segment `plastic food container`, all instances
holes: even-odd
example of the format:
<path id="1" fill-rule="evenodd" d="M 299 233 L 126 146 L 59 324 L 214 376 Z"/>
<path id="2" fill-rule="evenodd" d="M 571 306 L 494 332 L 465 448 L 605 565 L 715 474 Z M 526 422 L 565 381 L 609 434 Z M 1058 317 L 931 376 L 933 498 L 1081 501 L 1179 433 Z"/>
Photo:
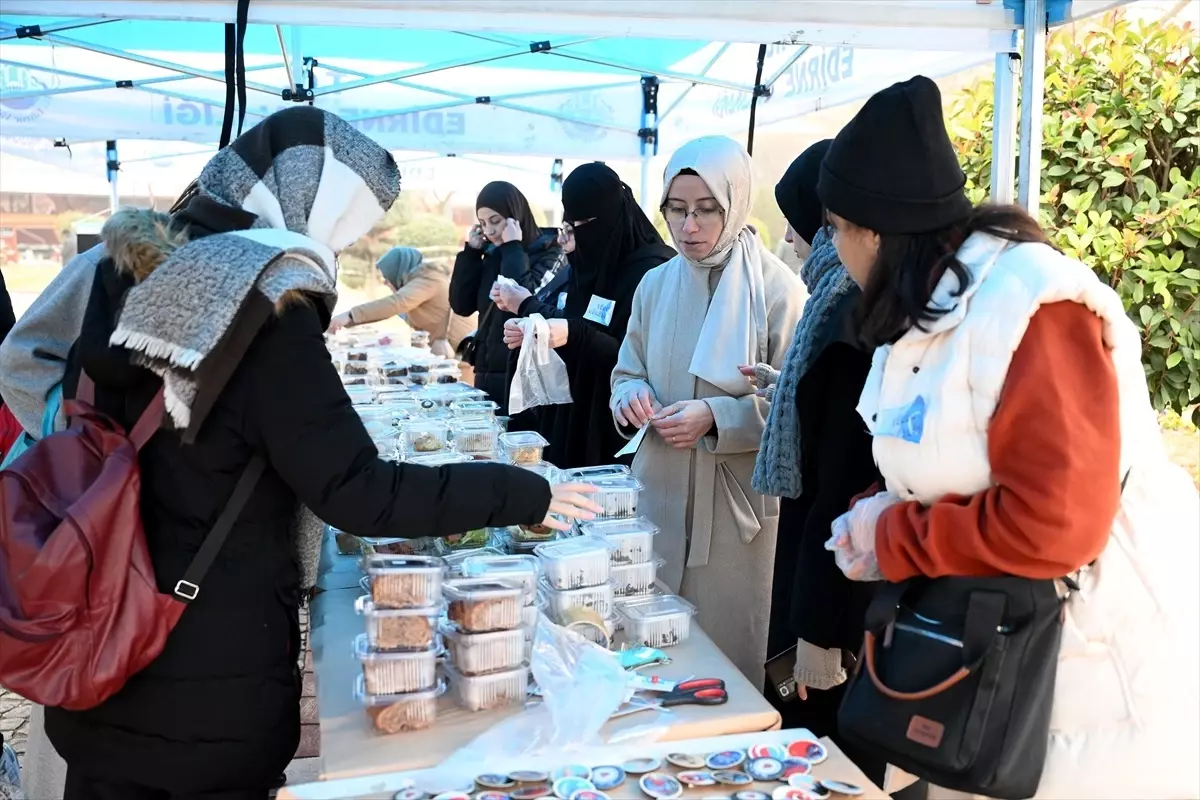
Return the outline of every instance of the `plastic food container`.
<path id="1" fill-rule="evenodd" d="M 525 593 L 520 584 L 508 583 L 489 578 L 463 578 L 447 582 L 443 587 L 443 595 L 449 603 L 448 618 L 463 633 L 481 633 L 518 628 L 521 622 L 521 610 L 525 604 Z"/>
<path id="2" fill-rule="evenodd" d="M 466 676 L 447 664 L 446 670 L 450 683 L 451 691 L 461 706 L 469 711 L 483 711 L 496 709 L 524 702 L 527 696 L 529 667 L 523 665 L 515 669 L 478 676 Z"/>
<path id="3" fill-rule="evenodd" d="M 443 610 L 443 606 L 409 609 L 378 609 L 367 595 L 362 595 L 356 601 L 356 611 L 365 617 L 366 625 L 366 638 L 372 650 L 384 652 L 415 652 L 427 650 L 434 646 L 436 639 L 437 622 Z"/>
<path id="4" fill-rule="evenodd" d="M 327 525 L 327 535 L 332 535 L 334 538 L 336 551 L 341 555 L 360 555 L 362 552 L 362 542 L 358 537 Z"/>
<path id="5" fill-rule="evenodd" d="M 438 648 L 430 647 L 424 650 L 408 652 L 385 652 L 372 650 L 367 634 L 361 634 L 354 640 L 354 654 L 362 664 L 366 693 L 374 695 L 384 695 L 423 691 L 436 687 L 436 668 Z"/>
<path id="6" fill-rule="evenodd" d="M 664 648 L 682 643 L 689 638 L 691 621 L 696 612 L 695 607 L 684 599 L 674 595 L 665 595 L 636 600 L 620 605 L 618 611 L 624 623 L 624 629 L 629 642 L 656 648 Z"/>
<path id="7" fill-rule="evenodd" d="M 545 592 L 552 616 L 561 621 L 567 612 L 573 609 L 585 608 L 594 610 L 602 617 L 608 617 L 613 611 L 615 599 L 614 587 L 610 582 L 598 586 L 558 591 L 549 588 Z"/>
<path id="8" fill-rule="evenodd" d="M 504 433 L 500 437 L 500 442 L 506 456 L 513 464 L 525 466 L 541 463 L 544 448 L 549 444 L 540 434 L 530 431 Z"/>
<path id="9" fill-rule="evenodd" d="M 575 589 L 608 583 L 610 575 L 610 563 L 608 542 L 592 537 L 575 537 L 540 545 L 535 549 L 535 553 L 541 561 L 547 584 L 555 590 Z"/>
<path id="10" fill-rule="evenodd" d="M 507 671 L 519 668 L 525 663 L 525 645 L 527 638 L 526 632 L 523 628 L 485 633 L 467 634 L 458 631 L 447 625 L 443 630 L 443 636 L 450 659 L 462 676 L 476 676 L 499 671 Z"/>
<path id="11" fill-rule="evenodd" d="M 427 538 L 411 539 L 392 537 L 360 537 L 360 549 L 363 555 L 370 556 L 424 556 L 432 554 L 434 550 L 432 540 Z M 437 562 L 433 561 L 430 566 L 436 566 Z M 366 579 L 371 580 L 369 574 Z M 438 592 L 441 592 L 439 583 Z"/>
<path id="12" fill-rule="evenodd" d="M 444 566 L 438 558 L 415 555 L 390 556 L 377 554 L 381 542 L 409 542 L 413 540 L 397 539 L 393 540 L 363 539 L 366 543 L 375 549 L 376 554 L 365 558 L 363 562 L 364 571 L 371 580 L 371 598 L 376 608 L 387 609 L 428 608 L 440 604 Z"/>
<path id="13" fill-rule="evenodd" d="M 653 538 L 659 533 L 659 528 L 644 517 L 620 520 L 606 520 L 585 522 L 580 525 L 583 535 L 605 539 L 609 543 L 611 561 L 614 566 L 649 562 L 653 556 Z"/>
<path id="14" fill-rule="evenodd" d="M 469 578 L 486 578 L 522 586 L 527 602 L 536 594 L 540 572 L 540 563 L 536 557 L 523 555 L 506 555 L 502 556 L 472 555 L 463 561 L 463 576 Z"/>
<path id="15" fill-rule="evenodd" d="M 548 601 L 543 593 L 538 592 L 531 603 L 522 608 L 521 613 L 521 626 L 524 631 L 528 640 L 532 640 L 534 631 L 538 621 L 539 614 L 544 613 L 548 610 Z"/>
<path id="16" fill-rule="evenodd" d="M 370 386 L 363 385 L 346 386 L 345 390 L 351 401 L 353 406 L 362 406 L 373 405 L 374 401 L 374 394 Z"/>
<path id="17" fill-rule="evenodd" d="M 451 437 L 456 451 L 467 454 L 491 454 L 496 452 L 499 432 L 494 424 L 486 420 L 479 420 L 460 421 L 451 425 Z"/>
<path id="18" fill-rule="evenodd" d="M 471 419 L 478 419 L 490 421 L 494 421 L 499 405 L 493 401 L 469 399 L 471 400 L 458 400 L 453 403 L 452 409 L 457 417 L 464 420 Z"/>
<path id="19" fill-rule="evenodd" d="M 547 462 L 541 462 L 531 465 L 520 465 L 525 469 L 530 472 L 537 474 L 552 485 L 560 481 L 561 471 L 555 466 Z"/>
<path id="20" fill-rule="evenodd" d="M 568 470 L 564 473 L 564 480 L 570 482 L 583 482 L 588 483 L 598 480 L 602 480 L 631 474 L 630 469 L 623 465 L 611 465 L 607 466 L 600 466 L 580 468 Z"/>
<path id="21" fill-rule="evenodd" d="M 361 675 L 356 678 L 355 697 L 364 707 L 372 722 L 373 730 L 380 734 L 393 734 L 417 731 L 429 728 L 437 721 L 437 699 L 446 691 L 444 683 L 439 683 L 432 688 L 421 692 L 387 695 L 371 695 L 366 690 L 365 676 Z"/>
<path id="22" fill-rule="evenodd" d="M 448 424 L 434 420 L 422 420 L 403 423 L 400 427 L 400 434 L 401 450 L 405 456 L 410 456 L 441 452 L 449 449 L 450 438 Z"/>
<path id="23" fill-rule="evenodd" d="M 504 555 L 500 548 L 493 545 L 472 549 L 464 549 L 457 551 L 446 552 L 442 557 L 447 569 L 447 576 L 453 578 L 463 578 L 463 565 L 466 559 L 475 556 L 495 556 Z"/>
<path id="24" fill-rule="evenodd" d="M 515 542 L 538 544 L 553 541 L 560 536 L 560 532 L 543 524 L 527 526 L 514 526 L 510 529 L 508 534 Z"/>
<path id="25" fill-rule="evenodd" d="M 492 537 L 487 528 L 481 528 L 462 534 L 455 534 L 437 539 L 437 547 L 439 554 L 444 556 L 456 552 L 478 550 L 492 544 Z"/>
<path id="26" fill-rule="evenodd" d="M 409 366 L 405 364 L 393 361 L 390 361 L 383 364 L 380 368 L 381 375 L 386 378 L 407 378 L 409 374 Z"/>
<path id="27" fill-rule="evenodd" d="M 620 475 L 591 481 L 598 491 L 590 498 L 603 508 L 603 512 L 596 519 L 624 519 L 636 516 L 639 496 L 643 486 L 633 475 Z"/>
<path id="28" fill-rule="evenodd" d="M 658 559 L 647 562 L 623 565 L 611 567 L 611 581 L 613 585 L 615 596 L 619 598 L 629 598 L 646 596 L 654 594 L 656 589 L 657 570 L 666 563 L 664 559 Z"/>
<path id="29" fill-rule="evenodd" d="M 428 331 L 412 330 L 410 341 L 411 346 L 415 348 L 429 349 L 431 337 Z"/>
<path id="30" fill-rule="evenodd" d="M 470 463 L 476 460 L 469 455 L 456 452 L 444 451 L 442 452 L 411 456 L 405 459 L 406 463 L 432 467 L 436 467 L 453 464 Z"/>

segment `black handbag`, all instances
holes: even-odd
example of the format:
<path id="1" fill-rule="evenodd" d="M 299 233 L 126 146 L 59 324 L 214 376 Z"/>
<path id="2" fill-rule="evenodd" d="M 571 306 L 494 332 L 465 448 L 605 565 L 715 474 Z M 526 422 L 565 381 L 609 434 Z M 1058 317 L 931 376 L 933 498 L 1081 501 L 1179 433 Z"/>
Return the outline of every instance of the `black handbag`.
<path id="1" fill-rule="evenodd" d="M 848 740 L 909 773 L 946 788 L 994 798 L 1029 798 L 1036 793 L 1046 758 L 1065 600 L 1054 581 L 1012 577 L 978 578 L 947 577 L 882 585 L 869 607 L 860 665 L 849 681 L 838 718 L 840 733 Z"/>
<path id="2" fill-rule="evenodd" d="M 486 322 L 495 306 L 491 304 L 479 317 L 476 330 L 463 338 L 456 349 L 456 354 L 461 361 L 473 367 L 476 366 L 478 351 L 478 338 L 485 329 Z"/>

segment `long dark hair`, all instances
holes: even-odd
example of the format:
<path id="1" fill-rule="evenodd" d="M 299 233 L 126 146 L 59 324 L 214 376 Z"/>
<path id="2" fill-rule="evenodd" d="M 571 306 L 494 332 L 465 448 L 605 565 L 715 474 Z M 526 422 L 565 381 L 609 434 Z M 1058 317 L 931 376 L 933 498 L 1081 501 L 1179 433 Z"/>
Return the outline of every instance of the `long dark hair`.
<path id="1" fill-rule="evenodd" d="M 956 255 L 963 242 L 973 233 L 981 232 L 1016 243 L 1050 243 L 1039 224 L 1024 210 L 1016 206 L 985 205 L 977 207 L 963 220 L 940 230 L 919 234 L 881 234 L 877 259 L 864 290 L 859 310 L 860 335 L 865 345 L 871 348 L 894 342 L 914 326 L 923 329 L 948 311 L 930 306 L 932 292 L 947 269 L 958 278 L 957 297 L 965 291 L 970 279 L 969 271 Z"/>

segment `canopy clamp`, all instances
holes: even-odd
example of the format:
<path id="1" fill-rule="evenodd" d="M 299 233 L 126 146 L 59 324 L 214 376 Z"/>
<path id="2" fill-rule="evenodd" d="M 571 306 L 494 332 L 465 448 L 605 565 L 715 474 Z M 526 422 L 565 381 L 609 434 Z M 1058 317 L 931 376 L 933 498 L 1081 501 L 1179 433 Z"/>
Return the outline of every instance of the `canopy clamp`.
<path id="1" fill-rule="evenodd" d="M 18 39 L 35 38 L 41 38 L 44 34 L 41 25 L 28 25 L 26 26 L 20 26 L 15 29 L 15 34 Z"/>
<path id="2" fill-rule="evenodd" d="M 281 98 L 286 101 L 297 102 L 306 102 L 312 105 L 315 98 L 315 70 L 319 65 L 318 60 L 314 57 L 305 56 L 302 60 L 307 77 L 307 87 L 299 83 L 292 89 L 282 89 Z"/>
<path id="3" fill-rule="evenodd" d="M 120 89 L 125 89 L 134 88 L 134 80 L 124 79 L 126 80 L 118 80 L 114 82 L 114 87 Z"/>
<path id="4" fill-rule="evenodd" d="M 641 81 L 643 104 L 642 115 L 643 121 L 653 119 L 654 123 L 653 127 L 646 126 L 639 129 L 638 135 L 643 144 L 650 145 L 657 143 L 658 130 L 657 126 L 658 118 L 658 99 L 660 84 L 658 76 L 654 75 L 643 75 Z"/>
<path id="5" fill-rule="evenodd" d="M 552 46 L 550 40 L 544 40 L 542 41 L 530 42 L 529 47 L 529 51 L 532 53 L 540 53 L 552 51 Z"/>
<path id="6" fill-rule="evenodd" d="M 482 105 L 487 105 L 491 104 L 492 100 L 491 96 L 477 96 L 474 103 Z"/>

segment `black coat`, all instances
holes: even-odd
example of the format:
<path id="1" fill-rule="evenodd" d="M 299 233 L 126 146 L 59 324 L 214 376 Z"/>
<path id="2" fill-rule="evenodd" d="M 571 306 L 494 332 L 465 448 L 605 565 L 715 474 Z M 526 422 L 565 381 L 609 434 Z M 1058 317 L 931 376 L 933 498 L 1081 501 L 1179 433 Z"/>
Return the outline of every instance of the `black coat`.
<path id="1" fill-rule="evenodd" d="M 571 275 L 570 264 L 564 262 L 549 283 L 540 290 L 523 301 L 518 310 L 517 317 L 526 317 L 537 312 L 547 319 L 563 317 L 566 298 Z"/>
<path id="2" fill-rule="evenodd" d="M 338 528 L 365 535 L 437 536 L 489 525 L 529 524 L 541 520 L 549 507 L 549 485 L 529 471 L 495 464 L 472 464 L 435 468 L 381 462 L 346 393 L 322 340 L 329 318 L 316 304 L 300 304 L 272 316 L 248 347 L 191 446 L 182 444 L 176 431 L 160 431 L 141 453 L 142 517 L 160 591 L 170 592 L 216 520 L 252 455 L 261 453 L 269 464 L 217 559 L 159 657 L 102 706 L 81 713 L 47 708 L 46 727 L 51 741 L 70 767 L 96 780 L 144 785 L 184 793 L 271 787 L 296 752 L 300 729 L 299 623 L 300 575 L 290 531 L 298 500 Z M 110 259 L 104 259 L 65 385 L 70 397 L 82 363 L 97 382 L 97 405 L 125 425 L 132 423 L 158 388 L 157 377 L 129 364 L 124 351 L 104 346 L 127 282 L 116 275 Z"/>
<path id="3" fill-rule="evenodd" d="M 5 283 L 2 270 L 0 270 L 0 343 L 4 340 L 15 324 L 16 320 L 10 296 Z"/>
<path id="4" fill-rule="evenodd" d="M 492 286 L 502 274 L 533 292 L 537 289 L 547 271 L 551 270 L 563 255 L 557 241 L 557 231 L 546 228 L 527 250 L 518 242 L 509 242 L 498 247 L 490 246 L 483 251 L 467 246 L 457 256 L 450 286 L 450 302 L 454 313 L 464 317 L 479 312 L 479 328 L 476 334 L 475 386 L 487 392 L 506 415 L 508 404 L 508 385 L 506 377 L 509 350 L 503 341 L 503 323 L 517 316 L 495 307 L 490 297 Z"/>

